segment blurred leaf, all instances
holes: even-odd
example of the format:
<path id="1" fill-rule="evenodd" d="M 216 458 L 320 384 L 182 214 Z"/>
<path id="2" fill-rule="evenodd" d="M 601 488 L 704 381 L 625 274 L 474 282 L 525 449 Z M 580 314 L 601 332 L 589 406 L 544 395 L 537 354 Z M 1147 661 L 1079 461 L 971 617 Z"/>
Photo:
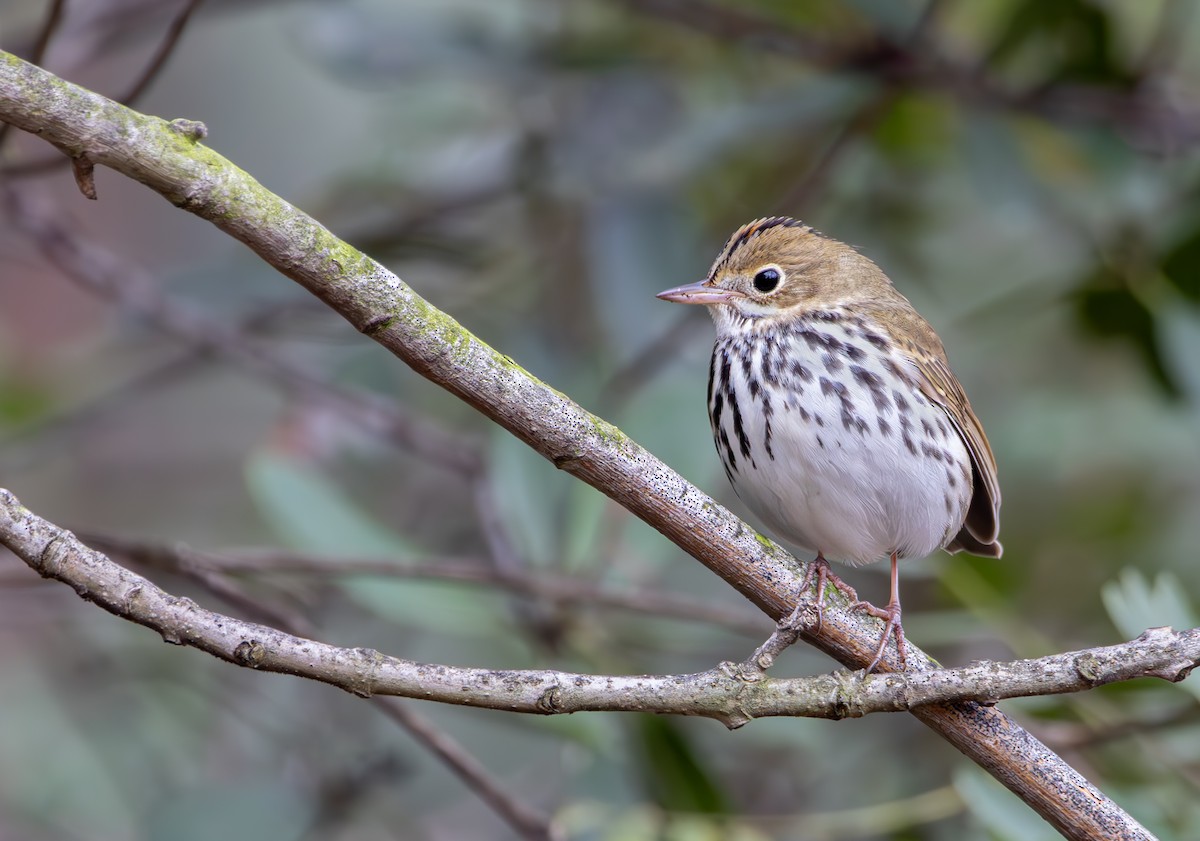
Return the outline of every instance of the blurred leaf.
<path id="1" fill-rule="evenodd" d="M 635 736 L 639 743 L 643 778 L 650 797 L 665 810 L 672 812 L 686 812 L 706 814 L 726 814 L 729 806 L 721 789 L 701 760 L 681 726 L 676 720 L 662 716 L 637 715 Z"/>
<path id="2" fill-rule="evenodd" d="M 43 674 L 15 651 L 5 657 L 5 679 L 0 686 L 0 699 L 5 713 L 0 725 L 0 779 L 5 797 L 4 814 L 0 814 L 0 835 L 7 837 L 14 826 L 7 821 L 19 815 L 29 825 L 59 826 L 58 832 L 35 836 L 53 838 L 71 834 L 62 828 L 88 825 L 95 837 L 126 838 L 137 824 L 136 796 L 123 785 L 125 779 L 107 762 L 103 742 L 88 728 L 92 726 L 67 707 L 62 686 L 48 685 Z M 127 734 L 127 741 L 144 748 L 138 734 Z M 150 762 L 156 757 L 143 757 Z"/>
<path id="3" fill-rule="evenodd" d="M 144 836 L 148 841 L 206 841 L 213 838 L 268 838 L 274 841 L 287 841 L 303 838 L 311 818 L 313 805 L 292 783 L 283 780 L 265 781 L 248 779 L 204 788 L 192 788 L 173 796 L 163 796 L 150 816 Z"/>
<path id="4" fill-rule="evenodd" d="M 933 166 L 944 162 L 956 126 L 953 105 L 943 96 L 921 93 L 910 93 L 896 98 L 873 128 L 872 135 L 880 151 L 897 163 L 912 166 Z"/>
<path id="5" fill-rule="evenodd" d="M 1159 337 L 1165 364 L 1173 379 L 1188 396 L 1195 408 L 1200 409 L 1200 309 L 1186 306 L 1163 307 L 1159 315 Z"/>
<path id="6" fill-rule="evenodd" d="M 962 147 L 968 165 L 967 173 L 980 194 L 998 206 L 1002 203 L 1020 202 L 1023 207 L 1035 204 L 1035 197 L 1040 186 L 1030 172 L 1027 149 L 1031 147 L 1041 148 L 1043 144 L 1031 142 L 1017 131 L 1013 121 L 1001 115 L 984 113 L 972 120 L 964 121 L 962 136 Z"/>
<path id="7" fill-rule="evenodd" d="M 1102 268 L 1084 281 L 1076 295 L 1077 316 L 1085 328 L 1095 335 L 1106 338 L 1121 338 L 1131 343 L 1140 353 L 1154 379 L 1170 397 L 1178 397 L 1181 391 L 1169 372 L 1160 352 L 1154 315 L 1124 284 L 1122 278 L 1110 270 Z"/>
<path id="8" fill-rule="evenodd" d="M 546 566 L 556 559 L 561 535 L 560 516 L 565 483 L 573 480 L 553 468 L 550 464 L 506 431 L 497 428 L 489 438 L 488 471 L 490 491 L 500 512 L 507 535 L 517 551 L 532 565 Z"/>
<path id="9" fill-rule="evenodd" d="M 29 423 L 46 414 L 54 404 L 48 393 L 33 383 L 26 384 L 11 380 L 0 380 L 0 425 L 18 426 Z"/>
<path id="10" fill-rule="evenodd" d="M 323 474 L 307 464 L 272 452 L 259 451 L 246 462 L 246 477 L 248 489 L 264 518 L 287 545 L 307 552 L 365 557 L 401 558 L 412 557 L 415 551 L 412 545 L 367 514 Z"/>
<path id="11" fill-rule="evenodd" d="M 565 500 L 566 510 L 563 520 L 564 534 L 563 566 L 568 569 L 592 569 L 597 547 L 602 546 L 605 536 L 602 531 L 606 511 L 610 511 L 610 502 L 603 494 L 583 482 L 572 482 L 568 487 Z"/>
<path id="12" fill-rule="evenodd" d="M 987 59 L 988 63 L 1003 63 L 1042 57 L 1048 65 L 1042 79 L 1047 82 L 1075 81 L 1097 83 L 1125 83 L 1131 80 L 1130 73 L 1118 64 L 1113 47 L 1112 29 L 1107 10 L 1086 0 L 1024 0 L 1005 17 L 1006 25 L 993 43 Z"/>
<path id="13" fill-rule="evenodd" d="M 264 517 L 284 543 L 300 551 L 348 557 L 373 557 L 394 560 L 400 565 L 426 554 L 373 518 L 322 473 L 305 463 L 263 450 L 248 460 L 246 467 L 247 486 Z M 378 615 L 407 625 L 444 633 L 494 634 L 500 605 L 484 591 L 470 589 L 458 584 L 397 579 L 375 576 L 348 576 L 337 583 L 352 599 Z"/>
<path id="14" fill-rule="evenodd" d="M 1125 568 L 1116 580 L 1105 583 L 1102 590 L 1102 598 L 1107 611 L 1118 631 L 1128 639 L 1135 638 L 1148 628 L 1167 626 L 1180 630 L 1189 629 L 1200 625 L 1195 611 L 1186 597 L 1186 590 L 1172 571 L 1160 572 L 1151 583 L 1139 569 Z"/>
<path id="15" fill-rule="evenodd" d="M 1199 225 L 1171 247 L 1162 260 L 1161 267 L 1164 274 L 1171 283 L 1190 300 L 1200 303 L 1200 225 Z"/>
<path id="16" fill-rule="evenodd" d="M 974 766 L 960 765 L 954 773 L 953 784 L 971 815 L 979 821 L 997 841 L 1051 841 L 1060 837 L 1047 823 L 998 782 Z"/>
<path id="17" fill-rule="evenodd" d="M 556 822 L 574 839 L 599 839 L 603 841 L 767 841 L 768 836 L 757 829 L 725 819 L 699 815 L 665 815 L 658 809 L 644 805 L 620 810 L 592 801 L 580 801 L 562 810 L 556 817 Z"/>

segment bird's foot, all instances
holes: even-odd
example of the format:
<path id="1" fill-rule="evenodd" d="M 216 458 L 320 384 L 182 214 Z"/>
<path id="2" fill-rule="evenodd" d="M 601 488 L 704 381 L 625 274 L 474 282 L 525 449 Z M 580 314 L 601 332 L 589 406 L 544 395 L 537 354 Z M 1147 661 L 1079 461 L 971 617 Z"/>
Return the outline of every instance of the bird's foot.
<path id="1" fill-rule="evenodd" d="M 843 592 L 848 598 L 852 604 L 860 604 L 856 590 L 834 573 L 829 563 L 819 552 L 817 556 L 809 566 L 800 588 L 802 593 L 807 591 L 815 579 L 816 585 L 815 605 L 816 617 L 815 627 L 813 633 L 820 633 L 823 625 L 823 606 L 825 589 L 827 584 L 832 584 L 834 588 Z M 789 619 L 794 618 L 798 620 L 801 608 L 799 604 Z"/>
<path id="2" fill-rule="evenodd" d="M 801 581 L 799 592 L 803 595 L 816 581 L 816 598 L 811 601 L 800 597 L 796 606 L 790 614 L 778 621 L 775 632 L 746 660 L 732 668 L 739 679 L 750 681 L 760 680 L 779 654 L 797 641 L 802 631 L 809 630 L 814 634 L 820 633 L 823 623 L 823 600 L 827 583 L 846 593 L 852 603 L 858 601 L 857 592 L 833 572 L 824 556 L 819 553 Z"/>
<path id="3" fill-rule="evenodd" d="M 867 601 L 857 601 L 849 609 L 854 610 L 860 610 L 885 622 L 879 646 L 872 661 L 865 671 L 866 675 L 872 673 L 882 660 L 889 639 L 894 636 L 896 641 L 896 646 L 901 672 L 907 669 L 907 646 L 901 620 L 901 608 L 898 601 L 890 601 L 886 608 L 879 608 Z"/>

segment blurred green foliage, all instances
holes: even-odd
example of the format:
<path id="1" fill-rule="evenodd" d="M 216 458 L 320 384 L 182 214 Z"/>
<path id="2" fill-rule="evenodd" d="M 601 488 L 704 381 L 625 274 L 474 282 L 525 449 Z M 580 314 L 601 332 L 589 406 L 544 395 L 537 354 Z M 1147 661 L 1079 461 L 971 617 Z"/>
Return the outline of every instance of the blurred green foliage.
<path id="1" fill-rule="evenodd" d="M 872 256 L 939 331 L 995 447 L 1004 495 L 1002 561 L 935 557 L 902 570 L 908 636 L 948 665 L 1114 643 L 1152 625 L 1196 621 L 1200 538 L 1200 26 L 1195 0 L 1106 3 L 1071 0 L 736 2 L 730 0 L 363 0 L 339 4 L 203 4 L 138 109 L 205 121 L 211 146 L 395 270 L 426 297 L 542 379 L 604 416 L 738 512 L 710 444 L 702 394 L 712 330 L 705 317 L 654 301 L 655 291 L 701 277 L 731 229 L 759 215 L 794 214 Z M 35 511 L 69 528 L 222 550 L 253 545 L 413 565 L 468 561 L 619 590 L 687 596 L 730 611 L 741 600 L 664 539 L 397 364 L 225 237 L 124 180 L 99 172 L 99 203 L 83 203 L 64 169 L 19 181 L 52 202 L 78 232 L 155 277 L 173 301 L 234 326 L 334 383 L 374 391 L 482 449 L 489 472 L 474 485 L 219 357 L 188 348 L 64 279 L 9 225 L 0 240 L 0 478 Z M 283 677 L 245 672 L 159 641 L 6 562 L 0 600 L 0 836 L 28 838 L 508 838 L 511 831 L 443 767 L 359 699 Z M 847 721 L 758 721 L 732 734 L 710 721 L 586 714 L 545 720 L 424 706 L 418 708 L 462 743 L 513 792 L 580 838 L 1029 839 L 1045 827 L 1000 787 L 906 716 Z M 688 622 L 588 603 L 558 603 L 493 587 L 398 577 L 264 573 L 229 578 L 253 600 L 308 616 L 326 640 L 431 662 L 621 673 L 684 673 L 743 658 L 761 639 L 714 621 Z M 1200 837 L 1200 731 L 1195 687 L 1140 683 L 1081 695 L 1003 704 L 1163 839 Z M 172 18 L 167 4 L 92 3 L 67 14 L 43 62 L 51 71 L 110 95 L 128 88 Z M 27 55 L 45 9 L 0 0 L 0 46 Z M 182 568 L 146 574 L 212 608 L 241 613 Z M 832 669 L 826 658 L 797 648 L 774 668 L 788 674 Z M 44 143 L 9 134 L 4 162 L 45 156 Z M 877 569 L 848 574 L 868 599 L 887 590 Z"/>

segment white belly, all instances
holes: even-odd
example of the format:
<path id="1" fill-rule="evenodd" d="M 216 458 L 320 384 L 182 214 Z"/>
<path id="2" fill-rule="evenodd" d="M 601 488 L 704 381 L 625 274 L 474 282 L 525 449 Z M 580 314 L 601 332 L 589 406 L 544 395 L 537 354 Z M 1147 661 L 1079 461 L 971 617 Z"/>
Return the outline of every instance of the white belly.
<path id="1" fill-rule="evenodd" d="M 900 557 L 922 557 L 946 545 L 962 525 L 971 497 L 971 467 L 966 447 L 943 410 L 900 381 L 887 367 L 884 357 L 852 331 L 832 333 L 853 356 L 835 359 L 825 350 L 795 338 L 785 347 L 764 348 L 752 342 L 750 371 L 736 361 L 722 372 L 721 349 L 738 359 L 737 339 L 718 343 L 714 359 L 714 388 L 726 392 L 719 416 L 714 418 L 714 436 L 737 494 L 775 536 L 809 552 L 855 565 L 875 561 L 897 552 Z M 737 399 L 741 416 L 736 421 L 728 400 Z M 873 376 L 876 387 L 849 388 Z M 764 396 L 771 406 L 762 410 Z"/>

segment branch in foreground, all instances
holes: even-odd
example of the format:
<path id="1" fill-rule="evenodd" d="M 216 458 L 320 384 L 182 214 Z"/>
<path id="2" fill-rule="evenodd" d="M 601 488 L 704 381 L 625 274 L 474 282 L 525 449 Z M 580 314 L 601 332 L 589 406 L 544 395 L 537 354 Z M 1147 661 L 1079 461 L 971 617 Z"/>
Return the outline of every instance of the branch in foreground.
<path id="1" fill-rule="evenodd" d="M 608 495 L 695 557 L 776 620 L 793 612 L 805 569 L 618 430 L 544 384 L 431 305 L 389 271 L 268 190 L 230 162 L 201 144 L 198 124 L 147 117 L 0 52 L 0 119 L 39 135 L 73 158 L 85 157 L 142 182 L 175 204 L 215 224 L 329 305 L 353 325 L 423 375 L 479 410 L 553 463 Z M 997 709 L 974 703 L 919 706 L 912 713 L 999 780 L 1067 837 L 1081 839 L 1151 839 L 1143 827 L 1043 744 Z M 820 632 L 804 631 L 803 638 L 855 669 L 871 661 L 879 635 L 878 622 L 846 609 L 844 598 L 829 595 Z M 912 668 L 929 667 L 929 659 L 909 646 Z"/>
<path id="2" fill-rule="evenodd" d="M 1136 640 L 1118 645 L 1007 663 L 984 662 L 959 669 L 872 675 L 843 671 L 813 677 L 741 679 L 739 670 L 727 664 L 697 674 L 657 676 L 602 676 L 543 670 L 494 670 L 427 664 L 386 656 L 373 650 L 340 648 L 205 610 L 189 599 L 174 596 L 87 546 L 72 534 L 26 510 L 10 492 L 0 488 L 0 540 L 39 574 L 71 585 L 82 596 L 118 616 L 153 629 L 169 642 L 194 647 L 238 665 L 322 681 L 364 697 L 391 695 L 524 713 L 557 714 L 585 711 L 633 711 L 705 716 L 734 729 L 757 717 L 798 716 L 838 719 L 886 711 L 907 711 L 924 705 L 978 699 L 990 704 L 1005 698 L 1081 691 L 1105 684 L 1144 676 L 1180 681 L 1200 662 L 1200 628 L 1180 633 L 1166 628 L 1151 629 Z"/>

